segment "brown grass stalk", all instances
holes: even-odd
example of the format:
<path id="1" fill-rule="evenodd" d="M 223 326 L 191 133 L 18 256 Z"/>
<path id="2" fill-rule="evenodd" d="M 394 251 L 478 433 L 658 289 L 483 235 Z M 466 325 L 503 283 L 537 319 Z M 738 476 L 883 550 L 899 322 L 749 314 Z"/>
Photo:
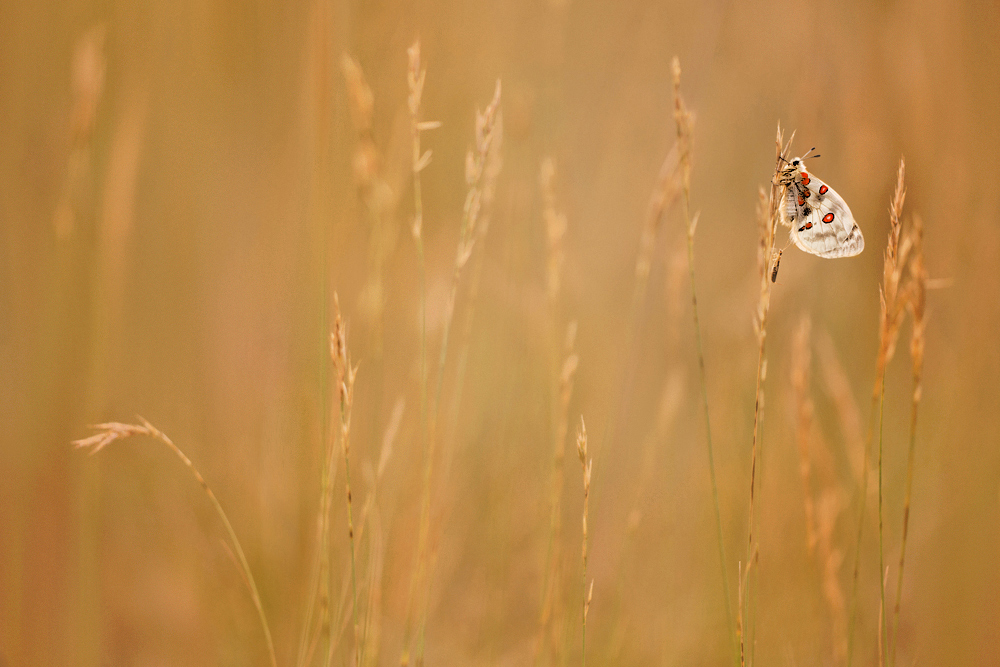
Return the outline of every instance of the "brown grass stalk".
<path id="1" fill-rule="evenodd" d="M 206 494 L 223 524 L 238 562 L 239 570 L 247 585 L 261 624 L 272 667 L 277 667 L 276 655 L 270 630 L 256 583 L 239 540 L 226 514 L 217 498 L 201 474 L 180 448 L 176 446 L 168 436 L 160 431 L 139 415 L 140 424 L 127 424 L 114 422 L 98 424 L 90 427 L 99 431 L 97 434 L 71 442 L 77 449 L 89 449 L 89 454 L 95 454 L 108 445 L 116 441 L 139 435 L 150 437 L 163 443 L 184 463 Z"/>
<path id="2" fill-rule="evenodd" d="M 442 338 L 438 361 L 436 388 L 429 410 L 428 441 L 428 455 L 425 461 L 421 522 L 418 538 L 418 572 L 423 583 L 423 603 L 419 626 L 416 661 L 419 666 L 423 663 L 424 639 L 430 600 L 430 573 L 434 570 L 438 544 L 430 545 L 430 488 L 438 438 L 438 423 L 448 350 L 461 276 L 472 255 L 476 241 L 480 239 L 487 220 L 486 210 L 493 197 L 501 165 L 500 154 L 502 141 L 501 82 L 497 79 L 493 98 L 484 111 L 477 110 L 475 120 L 475 146 L 467 152 L 465 168 L 467 190 L 450 291 L 445 310 Z"/>
<path id="3" fill-rule="evenodd" d="M 587 583 L 588 545 L 588 524 L 590 488 L 593 459 L 588 457 L 586 426 L 582 417 L 577 435 L 577 449 L 583 472 L 583 499 L 582 522 L 582 650 L 581 665 L 586 667 L 586 641 L 587 619 L 592 598 L 593 582 Z"/>
<path id="4" fill-rule="evenodd" d="M 772 286 L 770 264 L 774 255 L 776 231 L 781 214 L 784 187 L 779 181 L 777 176 L 791 138 L 786 145 L 783 140 L 783 134 L 779 125 L 776 132 L 775 145 L 775 173 L 768 191 L 759 190 L 757 218 L 759 234 L 758 257 L 759 288 L 758 301 L 755 317 L 755 326 L 758 342 L 758 359 L 756 379 L 753 437 L 751 452 L 750 485 L 748 508 L 747 566 L 741 575 L 748 577 L 756 561 L 757 546 L 754 542 L 755 506 L 758 462 L 762 441 L 764 409 L 764 386 L 767 372 L 766 343 L 766 330 Z M 748 579 L 739 586 L 742 593 L 740 614 L 749 618 L 750 587 Z M 752 651 L 753 641 L 748 639 L 745 629 L 738 633 L 740 661 L 742 665 L 746 659 L 748 642 Z"/>
<path id="5" fill-rule="evenodd" d="M 331 336 L 331 355 L 336 373 L 340 415 L 339 428 L 339 437 L 345 465 L 345 488 L 347 512 L 348 534 L 350 545 L 352 605 L 352 617 L 354 630 L 355 664 L 360 667 L 362 642 L 359 634 L 357 582 L 355 555 L 355 542 L 350 467 L 350 431 L 355 379 L 358 367 L 351 364 L 346 342 L 346 330 L 341 314 L 338 295 L 334 293 L 335 319 L 334 330 Z M 332 661 L 332 642 L 327 664 Z"/>
<path id="6" fill-rule="evenodd" d="M 540 659 L 549 623 L 554 613 L 559 587 L 560 540 L 562 519 L 563 474 L 565 457 L 565 444 L 568 431 L 568 412 L 574 384 L 574 377 L 578 366 L 579 358 L 575 351 L 576 321 L 567 325 L 561 364 L 556 381 L 557 385 L 557 397 L 553 399 L 553 453 L 550 488 L 550 515 L 547 551 L 543 581 L 538 633 L 534 651 L 534 664 Z"/>
<path id="7" fill-rule="evenodd" d="M 565 251 L 564 244 L 568 223 L 566 215 L 558 208 L 555 190 L 556 165 L 552 158 L 544 158 L 540 166 L 539 181 L 543 205 L 542 216 L 546 234 L 546 290 L 548 306 L 548 334 L 550 426 L 552 453 L 552 464 L 550 474 L 550 520 L 543 571 L 538 626 L 533 653 L 533 664 L 538 664 L 545 644 L 550 622 L 554 614 L 559 590 L 559 565 L 561 557 L 562 497 L 564 482 L 565 443 L 568 432 L 568 411 L 578 359 L 575 350 L 576 322 L 571 322 L 561 337 L 560 297 Z M 553 650 L 558 639 L 552 635 Z"/>
<path id="8" fill-rule="evenodd" d="M 418 257 L 419 287 L 419 304 L 421 326 L 420 339 L 420 433 L 425 469 L 429 464 L 429 410 L 428 401 L 426 269 L 423 241 L 423 218 L 421 173 L 431 161 L 431 151 L 423 152 L 421 146 L 421 132 L 438 127 L 437 123 L 427 123 L 420 120 L 420 108 L 426 72 L 420 65 L 420 44 L 417 40 L 408 50 L 407 80 L 409 93 L 408 98 L 412 144 L 412 179 L 414 202 L 414 215 L 411 228 Z M 402 652 L 400 660 L 402 665 L 409 665 L 414 598 L 419 582 L 419 563 L 411 576 L 406 606 Z M 423 489 L 423 495 L 429 494 L 429 489 Z M 425 479 L 425 486 L 430 481 Z M 423 508 L 421 518 L 423 524 Z"/>
<path id="9" fill-rule="evenodd" d="M 679 60 L 675 55 L 672 62 L 674 107 L 680 180 L 682 195 L 683 218 L 685 225 L 688 256 L 688 268 L 697 351 L 700 385 L 706 435 L 707 450 L 718 546 L 727 620 L 728 633 L 733 643 L 734 658 L 737 658 L 736 647 L 736 630 L 733 616 L 728 577 L 726 573 L 726 559 L 711 431 L 711 424 L 708 400 L 706 371 L 697 302 L 697 294 L 694 265 L 694 236 L 698 219 L 697 214 L 692 218 L 690 207 L 691 151 L 693 117 L 687 108 L 680 93 L 680 79 L 681 71 Z"/>
<path id="10" fill-rule="evenodd" d="M 438 127 L 438 123 L 423 123 L 418 120 L 420 102 L 426 71 L 421 69 L 419 41 L 409 49 L 409 67 L 410 107 L 414 140 L 413 164 L 416 214 L 413 229 L 420 255 L 422 304 L 421 399 L 425 438 L 421 503 L 416 561 L 409 590 L 403 644 L 400 660 L 401 665 L 409 665 L 413 632 L 413 607 L 417 594 L 427 599 L 431 566 L 430 533 L 431 485 L 436 454 L 437 423 L 451 328 L 461 273 L 471 257 L 484 204 L 492 198 L 499 169 L 499 146 L 491 150 L 494 143 L 500 141 L 502 120 L 499 106 L 501 87 L 498 79 L 492 101 L 483 112 L 476 112 L 475 148 L 467 153 L 466 180 L 468 186 L 450 290 L 445 312 L 442 339 L 438 362 L 436 387 L 432 399 L 427 394 L 425 281 L 422 242 L 422 205 L 418 193 L 419 172 L 430 162 L 430 152 L 420 153 L 419 134 L 422 130 Z M 422 610 L 417 633 L 422 637 L 426 623 L 427 602 L 419 605 Z M 416 661 L 422 661 L 423 639 L 417 643 Z"/>
<path id="11" fill-rule="evenodd" d="M 901 539 L 896 591 L 893 613 L 893 625 L 890 664 L 895 666 L 898 641 L 898 629 L 910 511 L 914 470 L 917 416 L 922 394 L 922 384 L 926 320 L 926 295 L 928 276 L 924 263 L 923 246 L 923 224 L 919 216 L 915 216 L 911 230 L 912 250 L 909 264 L 910 289 L 908 306 L 913 320 L 910 347 L 913 381 L 909 433 L 909 441 Z"/>
<path id="12" fill-rule="evenodd" d="M 884 384 L 885 370 L 894 355 L 899 329 L 908 299 L 900 285 L 912 241 L 907 236 L 901 240 L 902 224 L 900 219 L 905 198 L 905 163 L 901 157 L 897 174 L 897 182 L 893 198 L 890 203 L 890 226 L 883 264 L 883 279 L 880 291 L 880 307 L 879 343 L 876 365 L 876 372 L 871 401 L 871 416 L 878 415 L 879 444 L 877 461 L 878 475 L 879 573 L 883 571 L 882 490 L 882 435 Z M 871 423 L 867 432 L 862 463 L 862 480 L 859 492 L 859 514 L 852 582 L 852 601 L 848 635 L 848 666 L 852 665 L 854 634 L 858 602 L 858 583 L 860 568 L 861 543 L 864 525 L 870 460 L 874 434 Z M 880 604 L 884 605 L 884 586 L 880 585 Z"/>

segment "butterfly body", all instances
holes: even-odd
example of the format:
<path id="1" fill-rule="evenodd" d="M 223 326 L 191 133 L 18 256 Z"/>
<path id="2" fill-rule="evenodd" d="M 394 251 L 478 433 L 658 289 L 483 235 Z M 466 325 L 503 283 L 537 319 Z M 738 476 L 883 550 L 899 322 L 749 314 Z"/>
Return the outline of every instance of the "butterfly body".
<path id="1" fill-rule="evenodd" d="M 826 258 L 850 257 L 859 254 L 864 248 L 863 236 L 846 202 L 828 185 L 808 172 L 801 157 L 788 161 L 779 174 L 779 179 L 786 189 L 786 216 L 791 227 L 790 238 L 803 251 Z"/>

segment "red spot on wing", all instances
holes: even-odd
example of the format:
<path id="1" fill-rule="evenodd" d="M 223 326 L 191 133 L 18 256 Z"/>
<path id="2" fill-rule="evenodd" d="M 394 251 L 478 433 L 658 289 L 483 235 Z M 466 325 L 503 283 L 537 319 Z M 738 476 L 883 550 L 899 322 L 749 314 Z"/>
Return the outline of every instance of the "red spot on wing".
<path id="1" fill-rule="evenodd" d="M 822 219 L 824 223 L 829 223 L 833 221 L 834 219 L 834 215 L 831 211 L 831 213 L 827 213 Z"/>
<path id="2" fill-rule="evenodd" d="M 801 181 L 803 185 L 807 185 L 809 184 L 811 180 L 809 176 L 806 172 L 802 172 L 801 174 L 802 178 Z"/>
<path id="3" fill-rule="evenodd" d="M 822 185 L 819 189 L 819 192 L 821 195 L 826 193 L 829 189 L 826 185 Z"/>
<path id="4" fill-rule="evenodd" d="M 811 229 L 812 225 L 812 223 L 811 222 L 807 222 L 804 226 L 805 229 Z"/>
<path id="5" fill-rule="evenodd" d="M 802 196 L 799 196 L 797 201 L 799 206 L 803 206 L 805 202 Z"/>

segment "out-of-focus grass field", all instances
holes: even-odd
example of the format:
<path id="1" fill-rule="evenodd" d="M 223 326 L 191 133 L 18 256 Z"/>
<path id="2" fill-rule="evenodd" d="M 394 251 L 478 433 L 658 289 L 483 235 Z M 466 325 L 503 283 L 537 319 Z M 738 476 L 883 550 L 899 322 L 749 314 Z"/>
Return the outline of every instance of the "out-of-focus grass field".
<path id="1" fill-rule="evenodd" d="M 759 665 L 843 665 L 859 514 L 858 484 L 879 343 L 879 290 L 897 163 L 907 159 L 905 221 L 921 216 L 930 278 L 925 369 L 896 660 L 899 665 L 994 665 L 1000 652 L 1000 226 L 1000 47 L 1000 11 L 994 3 L 583 2 L 568 0 L 493 2 L 9 2 L 0 15 L 0 665 L 269 665 L 261 627 L 217 515 L 185 467 L 161 443 L 137 436 L 89 457 L 69 445 L 97 422 L 149 419 L 191 457 L 227 511 L 255 574 L 280 665 L 298 664 L 314 566 L 323 456 L 339 414 L 328 343 L 337 292 L 358 370 L 349 438 L 364 665 L 399 665 L 411 613 L 413 654 L 431 665 L 561 665 L 581 662 L 581 475 L 574 435 L 582 414 L 594 462 L 589 509 L 587 660 L 592 665 L 734 665 L 720 572 L 681 208 L 670 206 L 657 233 L 647 288 L 632 309 L 644 221 L 662 164 L 676 141 L 670 61 L 680 57 L 684 100 L 695 114 L 691 206 L 700 215 L 693 248 L 731 606 L 746 558 L 757 348 L 757 189 L 773 176 L 775 125 L 796 131 L 794 154 L 819 147 L 810 169 L 847 199 L 868 245 L 856 259 L 824 260 L 790 248 L 783 256 L 767 325 L 767 382 L 754 540 L 760 547 L 744 623 Z M 466 192 L 465 153 L 474 142 L 475 118 L 502 79 L 502 161 L 488 222 L 461 274 L 443 376 L 430 489 L 428 587 L 410 593 L 419 539 L 423 471 L 420 266 L 414 240 L 406 49 L 419 37 L 426 74 L 420 117 L 443 125 L 420 135 L 433 160 L 421 173 L 429 393 L 432 404 Z M 884 537 L 890 628 L 901 534 L 912 387 L 908 319 L 886 376 L 884 436 Z M 337 443 L 330 538 L 334 665 L 354 664 L 343 457 Z M 873 468 L 863 533 L 852 664 L 878 665 L 879 569 L 876 475 Z M 549 527 L 564 331 L 575 320 L 578 364 L 568 405 L 559 526 Z M 791 349 L 802 316 L 810 317 L 810 487 L 803 487 Z M 359 136 L 341 61 L 354 57 L 374 97 L 371 130 Z M 566 216 L 560 291 L 551 299 L 546 203 Z M 805 509 L 811 502 L 825 538 L 810 551 Z M 555 591 L 550 619 L 540 622 L 547 580 Z M 549 188 L 539 184 L 545 159 L 556 165 Z M 322 636 L 309 664 L 326 664 Z M 392 449 L 377 472 L 387 432 Z"/>

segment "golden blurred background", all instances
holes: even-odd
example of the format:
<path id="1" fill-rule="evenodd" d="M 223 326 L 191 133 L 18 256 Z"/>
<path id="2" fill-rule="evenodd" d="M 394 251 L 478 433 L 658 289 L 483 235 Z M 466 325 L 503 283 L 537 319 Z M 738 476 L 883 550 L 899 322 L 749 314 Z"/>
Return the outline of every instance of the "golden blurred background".
<path id="1" fill-rule="evenodd" d="M 819 147 L 810 168 L 847 199 L 868 243 L 860 257 L 830 261 L 788 249 L 771 297 L 764 427 L 756 501 L 759 552 L 743 626 L 761 665 L 843 665 L 859 511 L 858 480 L 879 342 L 879 290 L 897 163 L 907 159 L 905 220 L 922 217 L 931 290 L 909 538 L 895 659 L 902 665 L 994 665 L 1000 652 L 1000 389 L 999 226 L 1000 6 L 991 2 L 582 2 L 578 0 L 209 2 L 9 2 L 0 13 L 0 354 L 0 665 L 270 665 L 257 615 L 217 514 L 181 462 L 156 440 L 134 436 L 90 457 L 69 445 L 99 422 L 149 420 L 190 456 L 228 513 L 255 575 L 280 665 L 323 664 L 353 664 L 360 643 L 365 665 L 398 665 L 405 649 L 432 665 L 563 665 L 581 661 L 581 473 L 574 436 L 582 414 L 594 463 L 589 508 L 587 659 L 594 665 L 710 665 L 735 663 L 720 571 L 681 208 L 669 207 L 652 243 L 648 284 L 635 278 L 649 202 L 676 139 L 670 59 L 679 56 L 684 100 L 695 114 L 691 206 L 700 216 L 693 247 L 731 607 L 745 566 L 757 350 L 757 189 L 773 176 L 775 125 L 795 131 L 794 154 Z M 339 416 L 328 343 L 338 293 L 351 357 L 359 364 L 350 431 L 352 484 L 356 543 L 361 640 L 354 639 L 342 452 L 337 444 L 330 523 L 331 641 L 306 621 L 315 585 L 323 459 Z M 426 75 L 419 118 L 442 123 L 419 137 L 433 157 L 421 176 L 429 403 L 437 406 L 426 587 L 415 587 L 424 469 L 420 261 L 415 244 L 407 48 L 419 38 Z M 908 321 L 886 375 L 884 438 L 884 545 L 890 596 L 898 571 L 912 389 Z M 466 155 L 499 78 L 503 128 L 493 137 L 503 163 L 460 276 L 443 376 L 438 370 L 467 192 Z M 854 665 L 879 664 L 879 563 L 875 472 L 866 504 L 853 648 Z M 802 317 L 808 317 L 811 488 L 803 486 L 791 349 Z M 554 442 L 566 446 L 557 526 L 552 521 Z M 573 321 L 577 367 L 569 390 L 563 339 Z M 810 548 L 805 507 L 811 503 L 826 542 Z M 373 102 L 370 119 L 356 106 L 367 85 Z"/>

